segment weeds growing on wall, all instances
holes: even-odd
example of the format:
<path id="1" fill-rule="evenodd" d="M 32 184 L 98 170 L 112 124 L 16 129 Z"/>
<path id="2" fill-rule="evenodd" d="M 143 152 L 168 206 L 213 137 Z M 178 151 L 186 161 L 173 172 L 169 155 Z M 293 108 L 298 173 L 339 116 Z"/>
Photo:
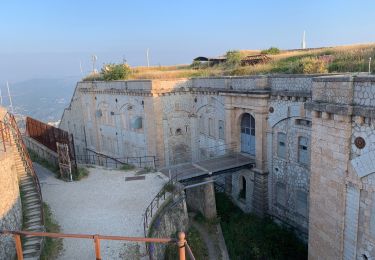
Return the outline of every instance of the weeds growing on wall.
<path id="1" fill-rule="evenodd" d="M 119 169 L 125 171 L 129 171 L 135 169 L 135 166 L 130 164 L 126 164 L 126 163 L 122 165 Z"/>
<path id="2" fill-rule="evenodd" d="M 294 232 L 285 227 L 279 226 L 270 219 L 262 219 L 252 214 L 245 214 L 236 206 L 232 202 L 224 193 L 216 193 L 216 200 L 217 209 L 220 219 L 223 233 L 230 257 L 232 260 L 249 259 L 307 259 L 307 246 L 297 238 Z"/>
<path id="3" fill-rule="evenodd" d="M 221 76 L 239 76 L 263 74 L 276 73 L 285 73 L 289 74 L 302 73 L 318 73 L 327 72 L 331 73 L 354 72 L 367 72 L 369 58 L 372 58 L 371 68 L 375 68 L 375 44 L 366 44 L 362 45 L 358 45 L 331 47 L 313 49 L 282 51 L 274 47 L 261 51 L 248 50 L 234 51 L 227 52 L 228 61 L 224 63 L 212 66 L 207 63 L 194 62 L 190 65 L 160 66 L 130 68 L 131 71 L 127 79 L 166 79 Z M 255 55 L 256 54 L 265 53 L 270 56 L 271 60 L 270 62 L 252 65 L 241 66 L 239 62 L 241 58 L 247 55 Z M 105 80 L 102 73 L 90 74 L 86 79 L 90 81 L 99 80 Z M 308 60 L 309 57 L 313 60 Z M 106 80 L 113 80 L 108 78 Z"/>
<path id="4" fill-rule="evenodd" d="M 55 173 L 56 177 L 59 175 L 59 167 L 51 163 L 45 159 L 40 157 L 38 154 L 33 151 L 29 149 L 28 148 L 28 152 L 30 156 L 30 159 L 34 162 L 38 163 L 52 172 Z"/>
<path id="5" fill-rule="evenodd" d="M 194 227 L 190 227 L 186 235 L 186 239 L 194 255 L 195 259 L 204 260 L 208 260 L 208 251 L 204 241 L 203 240 L 199 233 Z M 166 247 L 165 256 L 164 260 L 172 260 L 179 259 L 178 254 L 178 246 L 175 244 L 170 244 Z M 186 254 L 186 259 L 189 260 L 190 258 L 188 254 Z"/>

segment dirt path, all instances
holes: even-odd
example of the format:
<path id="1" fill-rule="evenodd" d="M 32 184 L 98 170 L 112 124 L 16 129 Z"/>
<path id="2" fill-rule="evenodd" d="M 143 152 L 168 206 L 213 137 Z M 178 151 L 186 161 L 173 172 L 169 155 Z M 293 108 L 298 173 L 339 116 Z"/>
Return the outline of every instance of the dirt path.
<path id="1" fill-rule="evenodd" d="M 77 182 L 66 182 L 56 179 L 51 172 L 35 163 L 35 169 L 40 179 L 42 190 L 43 198 L 50 206 L 56 219 L 60 225 L 63 233 L 75 233 L 132 236 L 143 236 L 143 220 L 142 215 L 145 209 L 152 199 L 162 187 L 166 181 L 165 177 L 158 173 L 153 173 L 147 174 L 145 180 L 125 181 L 125 177 L 134 176 L 134 172 L 128 172 L 111 170 L 107 170 L 100 168 L 89 168 L 90 172 L 89 177 Z M 93 241 L 80 239 L 64 239 L 64 251 L 58 259 L 95 259 Z M 129 252 L 125 252 L 125 248 L 136 248 L 132 254 L 138 254 L 139 248 L 137 249 L 136 244 L 127 244 L 125 247 L 124 243 L 116 241 L 101 241 L 102 259 L 136 259 L 139 257 L 129 256 Z"/>

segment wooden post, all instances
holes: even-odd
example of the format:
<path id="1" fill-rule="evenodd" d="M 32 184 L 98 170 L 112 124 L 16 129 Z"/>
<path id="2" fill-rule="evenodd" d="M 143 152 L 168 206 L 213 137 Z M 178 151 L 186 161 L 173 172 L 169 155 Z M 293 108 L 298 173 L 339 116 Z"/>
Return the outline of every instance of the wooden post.
<path id="1" fill-rule="evenodd" d="M 17 258 L 19 260 L 23 260 L 23 255 L 22 248 L 21 239 L 19 234 L 15 234 L 13 235 L 15 242 L 16 246 Z"/>
<path id="2" fill-rule="evenodd" d="M 183 232 L 179 232 L 178 235 L 178 242 L 179 256 L 179 260 L 186 260 L 185 253 L 185 241 L 186 243 L 185 237 L 185 233 Z"/>
<path id="3" fill-rule="evenodd" d="M 101 259 L 100 246 L 100 240 L 98 236 L 99 235 L 94 235 L 95 251 L 96 256 L 96 260 L 101 260 L 102 258 Z"/>

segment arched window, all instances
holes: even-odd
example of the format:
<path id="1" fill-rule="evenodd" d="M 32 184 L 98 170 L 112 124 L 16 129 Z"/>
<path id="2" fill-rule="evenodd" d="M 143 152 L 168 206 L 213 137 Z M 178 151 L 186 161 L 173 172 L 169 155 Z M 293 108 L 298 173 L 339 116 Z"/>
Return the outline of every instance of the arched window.
<path id="1" fill-rule="evenodd" d="M 243 176 L 241 176 L 240 187 L 240 189 L 239 198 L 242 199 L 246 200 L 246 186 L 247 186 L 246 182 L 246 178 Z"/>
<path id="2" fill-rule="evenodd" d="M 247 113 L 246 113 L 242 115 L 241 124 L 241 152 L 247 153 L 253 155 L 255 155 L 255 120 L 253 116 Z"/>

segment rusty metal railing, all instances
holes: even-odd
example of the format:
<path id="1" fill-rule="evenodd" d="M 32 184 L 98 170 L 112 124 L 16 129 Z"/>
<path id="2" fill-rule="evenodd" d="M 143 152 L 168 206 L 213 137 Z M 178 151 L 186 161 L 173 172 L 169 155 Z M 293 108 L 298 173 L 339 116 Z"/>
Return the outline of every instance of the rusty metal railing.
<path id="1" fill-rule="evenodd" d="M 6 152 L 7 150 L 7 145 L 9 145 L 10 147 L 11 143 L 10 130 L 8 126 L 2 121 L 0 121 L 0 151 Z"/>
<path id="2" fill-rule="evenodd" d="M 40 215 L 43 226 L 44 224 L 44 217 L 43 202 L 40 183 L 38 178 L 34 170 L 33 165 L 31 160 L 26 146 L 23 140 L 22 135 L 19 129 L 15 118 L 13 114 L 8 113 L 4 116 L 3 121 L 3 123 L 9 128 L 16 146 L 20 155 L 21 158 L 26 171 L 32 178 L 38 194 L 38 198 L 40 205 L 40 210 L 41 214 Z"/>
<path id="3" fill-rule="evenodd" d="M 12 235 L 16 244 L 17 260 L 23 260 L 23 253 L 21 239 L 21 235 L 25 236 L 38 237 L 65 238 L 69 238 L 92 239 L 94 242 L 94 247 L 96 258 L 96 260 L 101 260 L 100 240 L 130 241 L 135 242 L 156 243 L 176 243 L 178 247 L 179 260 L 186 260 L 186 250 L 191 259 L 195 259 L 187 242 L 185 238 L 185 232 L 179 232 L 178 239 L 170 238 L 154 238 L 136 237 L 114 236 L 110 236 L 95 234 L 94 235 L 88 234 L 68 234 L 58 233 L 38 232 L 20 231 L 0 230 L 0 234 L 8 235 Z"/>

